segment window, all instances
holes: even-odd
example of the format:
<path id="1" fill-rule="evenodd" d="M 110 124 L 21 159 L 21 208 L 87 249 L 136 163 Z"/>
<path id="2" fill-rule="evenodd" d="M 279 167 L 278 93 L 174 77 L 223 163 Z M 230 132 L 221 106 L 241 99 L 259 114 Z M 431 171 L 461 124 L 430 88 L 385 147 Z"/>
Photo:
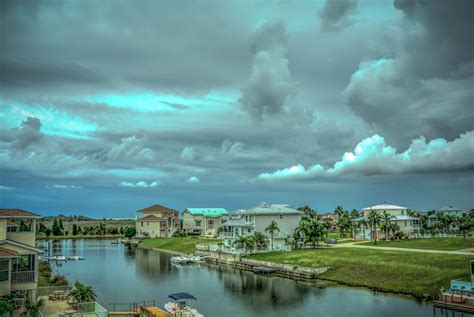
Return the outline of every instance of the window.
<path id="1" fill-rule="evenodd" d="M 34 271 L 35 269 L 35 259 L 33 254 L 29 254 L 31 255 L 23 255 L 18 258 L 12 259 L 12 271 L 14 272 L 27 271 Z"/>
<path id="2" fill-rule="evenodd" d="M 283 219 L 283 215 L 280 215 L 280 219 Z"/>
<path id="3" fill-rule="evenodd" d="M 404 210 L 401 210 L 401 215 L 404 215 Z"/>
<path id="4" fill-rule="evenodd" d="M 147 226 L 149 226 L 149 222 L 147 220 Z"/>
<path id="5" fill-rule="evenodd" d="M 8 281 L 9 277 L 9 260 L 1 260 L 0 263 L 0 282 Z"/>
<path id="6" fill-rule="evenodd" d="M 249 229 L 248 227 L 247 232 L 250 233 L 251 231 L 250 227 Z"/>
<path id="7" fill-rule="evenodd" d="M 141 225 L 143 228 L 143 222 L 142 220 Z"/>
<path id="8" fill-rule="evenodd" d="M 202 226 L 201 225 L 201 221 L 203 220 L 195 220 L 195 225 L 198 227 Z"/>
<path id="9" fill-rule="evenodd" d="M 208 220 L 208 225 L 213 225 L 214 224 L 214 220 Z"/>

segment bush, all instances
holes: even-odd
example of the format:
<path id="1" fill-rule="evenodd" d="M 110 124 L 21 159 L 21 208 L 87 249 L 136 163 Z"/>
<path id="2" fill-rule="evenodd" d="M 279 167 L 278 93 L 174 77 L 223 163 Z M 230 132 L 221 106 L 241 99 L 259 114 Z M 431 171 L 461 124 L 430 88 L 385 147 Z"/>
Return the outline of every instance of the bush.
<path id="1" fill-rule="evenodd" d="M 51 283 L 55 285 L 56 286 L 61 286 L 68 285 L 68 282 L 65 276 L 66 275 L 58 274 L 51 278 Z"/>
<path id="2" fill-rule="evenodd" d="M 39 274 L 49 279 L 52 275 L 52 270 L 50 264 L 51 263 L 45 262 L 40 262 L 39 265 Z"/>
<path id="3" fill-rule="evenodd" d="M 2 299 L 0 301 L 0 316 L 2 316 L 8 314 L 8 316 L 11 316 L 14 309 L 14 307 L 12 303 L 8 300 Z"/>

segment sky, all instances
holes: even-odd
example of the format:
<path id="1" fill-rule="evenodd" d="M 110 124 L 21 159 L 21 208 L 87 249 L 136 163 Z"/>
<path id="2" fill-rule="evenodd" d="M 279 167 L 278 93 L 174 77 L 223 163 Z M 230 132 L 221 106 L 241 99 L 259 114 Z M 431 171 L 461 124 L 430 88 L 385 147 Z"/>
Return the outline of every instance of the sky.
<path id="1" fill-rule="evenodd" d="M 135 211 L 156 203 L 180 210 L 189 207 L 221 207 L 231 210 L 253 207 L 261 202 L 291 204 L 297 207 L 307 204 L 322 212 L 332 212 L 338 204 L 350 210 L 387 202 L 417 210 L 429 210 L 449 205 L 464 209 L 474 209 L 474 2 L 469 0 L 387 0 L 307 1 L 303 0 L 245 1 L 121 1 L 20 1 L 0 0 L 0 207 L 21 208 L 46 215 L 60 213 L 107 217 L 132 217 Z"/>

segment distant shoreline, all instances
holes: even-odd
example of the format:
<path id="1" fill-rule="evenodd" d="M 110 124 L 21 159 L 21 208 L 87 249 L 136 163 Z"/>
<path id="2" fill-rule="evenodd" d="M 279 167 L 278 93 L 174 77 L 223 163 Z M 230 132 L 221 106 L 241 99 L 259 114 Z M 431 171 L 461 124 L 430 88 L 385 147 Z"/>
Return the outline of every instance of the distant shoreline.
<path id="1" fill-rule="evenodd" d="M 49 238 L 45 236 L 38 236 L 37 235 L 36 240 L 67 240 L 92 239 L 121 239 L 125 237 L 124 235 L 78 235 L 76 236 L 50 236 Z"/>

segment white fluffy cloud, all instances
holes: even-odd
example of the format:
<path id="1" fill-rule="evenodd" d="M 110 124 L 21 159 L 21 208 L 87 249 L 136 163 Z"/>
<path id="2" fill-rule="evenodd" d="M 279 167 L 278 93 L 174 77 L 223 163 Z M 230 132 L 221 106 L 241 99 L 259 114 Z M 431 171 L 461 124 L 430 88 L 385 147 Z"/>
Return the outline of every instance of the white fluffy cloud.
<path id="1" fill-rule="evenodd" d="M 281 169 L 271 173 L 262 173 L 257 177 L 263 180 L 296 179 L 352 175 L 373 175 L 403 173 L 422 173 L 465 170 L 474 170 L 474 131 L 461 134 L 457 139 L 450 142 L 441 138 L 428 141 L 422 136 L 412 141 L 408 149 L 403 152 L 398 153 L 396 148 L 386 144 L 384 138 L 376 134 L 363 140 L 355 147 L 353 152 L 345 152 L 341 159 L 331 167 L 325 167 L 317 163 L 307 168 L 300 164 L 287 168 Z"/>
<path id="2" fill-rule="evenodd" d="M 188 178 L 187 181 L 189 183 L 200 183 L 200 181 L 197 177 L 193 176 L 192 176 Z"/>
<path id="3" fill-rule="evenodd" d="M 50 187 L 48 185 L 48 188 L 65 189 L 82 189 L 83 187 L 79 185 L 71 185 L 59 184 L 55 184 Z"/>
<path id="4" fill-rule="evenodd" d="M 119 186 L 123 187 L 127 187 L 146 188 L 156 187 L 158 186 L 162 183 L 158 180 L 147 183 L 149 182 L 141 181 L 135 183 L 123 181 L 120 184 L 119 182 Z"/>

